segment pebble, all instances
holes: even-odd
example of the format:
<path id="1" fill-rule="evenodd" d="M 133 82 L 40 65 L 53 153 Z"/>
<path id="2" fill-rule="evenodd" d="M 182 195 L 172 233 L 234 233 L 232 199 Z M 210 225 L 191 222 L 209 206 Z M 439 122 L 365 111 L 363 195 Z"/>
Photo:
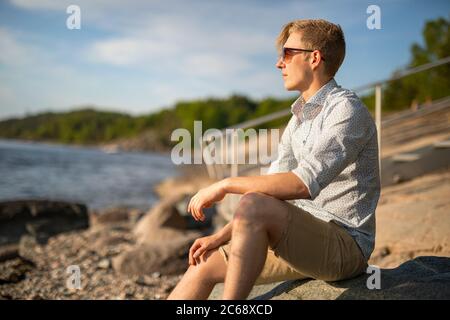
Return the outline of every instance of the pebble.
<path id="1" fill-rule="evenodd" d="M 108 269 L 110 267 L 110 263 L 109 259 L 103 259 L 98 263 L 98 267 L 102 269 Z"/>

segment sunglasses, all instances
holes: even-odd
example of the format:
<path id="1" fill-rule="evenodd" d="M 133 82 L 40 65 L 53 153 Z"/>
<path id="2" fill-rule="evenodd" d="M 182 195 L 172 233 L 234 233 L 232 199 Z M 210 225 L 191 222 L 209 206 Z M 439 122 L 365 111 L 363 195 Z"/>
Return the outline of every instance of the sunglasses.
<path id="1" fill-rule="evenodd" d="M 305 52 L 314 52 L 315 50 L 306 49 L 294 48 L 283 47 L 281 53 L 280 57 L 282 62 L 285 63 L 290 63 L 291 61 L 293 56 L 298 53 Z M 326 59 L 322 58 L 323 61 L 326 61 L 324 60 Z"/>

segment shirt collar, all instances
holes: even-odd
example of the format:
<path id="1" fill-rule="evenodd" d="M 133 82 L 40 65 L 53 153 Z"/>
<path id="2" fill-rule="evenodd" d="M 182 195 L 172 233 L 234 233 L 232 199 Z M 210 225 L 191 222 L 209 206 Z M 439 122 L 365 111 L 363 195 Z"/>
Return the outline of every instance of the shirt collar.
<path id="1" fill-rule="evenodd" d="M 337 87 L 339 87 L 333 77 L 331 80 L 324 85 L 311 97 L 306 102 L 302 95 L 291 105 L 291 113 L 297 116 L 300 120 L 314 118 L 321 110 L 330 91 Z"/>

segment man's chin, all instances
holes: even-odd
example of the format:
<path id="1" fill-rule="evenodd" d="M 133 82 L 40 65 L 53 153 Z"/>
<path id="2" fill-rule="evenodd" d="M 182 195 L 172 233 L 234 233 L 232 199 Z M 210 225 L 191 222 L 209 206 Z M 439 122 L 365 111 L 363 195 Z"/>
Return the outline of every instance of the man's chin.
<path id="1" fill-rule="evenodd" d="M 284 81 L 284 84 L 285 90 L 290 91 L 299 91 L 299 86 L 297 82 L 295 81 Z"/>
<path id="2" fill-rule="evenodd" d="M 291 91 L 295 90 L 294 86 L 291 85 L 287 83 L 285 83 L 284 86 L 287 91 Z"/>

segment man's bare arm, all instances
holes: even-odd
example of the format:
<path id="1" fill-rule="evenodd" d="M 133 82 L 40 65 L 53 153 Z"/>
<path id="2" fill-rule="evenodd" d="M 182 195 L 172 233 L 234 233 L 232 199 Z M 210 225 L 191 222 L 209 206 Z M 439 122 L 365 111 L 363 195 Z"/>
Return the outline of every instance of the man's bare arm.
<path id="1" fill-rule="evenodd" d="M 232 221 L 230 221 L 221 229 L 216 233 L 216 235 L 219 239 L 225 243 L 231 240 L 232 228 Z"/>
<path id="2" fill-rule="evenodd" d="M 250 192 L 261 192 L 279 199 L 281 200 L 304 199 L 311 197 L 307 188 L 300 178 L 298 178 L 293 172 L 286 172 L 260 176 L 238 177 L 225 178 L 222 182 L 226 193 L 244 194 Z"/>
<path id="3" fill-rule="evenodd" d="M 281 200 L 303 199 L 310 198 L 309 191 L 301 179 L 291 172 L 258 176 L 227 178 L 211 185 L 208 187 L 200 190 L 190 201 L 187 209 L 196 220 L 204 220 L 203 208 L 209 207 L 214 203 L 223 199 L 227 193 L 243 194 L 251 192 L 260 192 L 272 196 Z"/>

